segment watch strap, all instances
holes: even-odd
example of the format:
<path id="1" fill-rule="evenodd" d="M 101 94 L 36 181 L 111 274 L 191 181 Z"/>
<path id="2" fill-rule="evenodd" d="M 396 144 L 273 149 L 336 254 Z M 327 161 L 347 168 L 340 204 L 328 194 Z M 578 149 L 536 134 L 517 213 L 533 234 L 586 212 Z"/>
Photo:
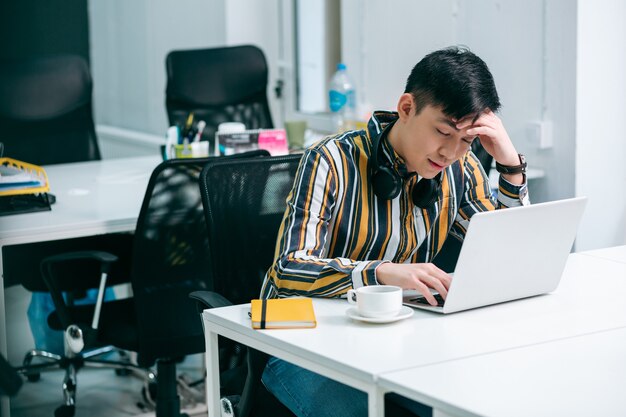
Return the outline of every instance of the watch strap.
<path id="1" fill-rule="evenodd" d="M 520 165 L 511 166 L 499 164 L 496 160 L 496 169 L 499 173 L 504 174 L 517 174 L 521 173 L 526 174 L 527 163 L 523 154 L 518 154 L 520 161 Z"/>

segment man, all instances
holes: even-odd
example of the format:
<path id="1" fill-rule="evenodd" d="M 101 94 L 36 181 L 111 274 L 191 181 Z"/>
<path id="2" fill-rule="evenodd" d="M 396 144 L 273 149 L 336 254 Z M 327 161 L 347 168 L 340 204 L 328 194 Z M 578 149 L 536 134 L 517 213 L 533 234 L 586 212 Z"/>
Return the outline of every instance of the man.
<path id="1" fill-rule="evenodd" d="M 477 212 L 522 205 L 528 203 L 524 159 L 516 150 L 496 112 L 501 106 L 492 76 L 484 61 L 466 49 L 450 48 L 428 54 L 413 69 L 397 105 L 397 112 L 374 112 L 366 131 L 351 131 L 326 138 L 308 149 L 304 154 L 280 229 L 275 261 L 267 273 L 261 296 L 267 298 L 298 296 L 323 297 L 342 297 L 350 289 L 366 285 L 387 284 L 420 291 L 432 305 L 438 304 L 429 289 L 435 289 L 445 300 L 451 277 L 431 262 L 449 235 L 462 240 L 472 215 Z M 332 416 L 366 415 L 367 399 L 364 393 L 272 357 L 263 375 L 264 384 L 274 395 L 297 415 Z M 500 176 L 497 202 L 492 196 L 484 170 L 469 147 L 477 137 L 484 148 L 495 159 Z"/>

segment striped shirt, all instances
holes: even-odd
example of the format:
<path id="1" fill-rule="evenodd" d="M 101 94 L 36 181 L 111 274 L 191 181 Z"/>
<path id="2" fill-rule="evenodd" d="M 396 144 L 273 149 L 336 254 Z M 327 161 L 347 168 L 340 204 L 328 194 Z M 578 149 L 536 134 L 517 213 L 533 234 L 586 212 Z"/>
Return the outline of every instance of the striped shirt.
<path id="1" fill-rule="evenodd" d="M 384 129 L 392 113 L 378 111 L 369 122 L 367 131 L 352 131 L 328 137 L 306 150 L 297 172 L 293 187 L 287 199 L 287 206 L 278 235 L 273 266 L 267 271 L 260 298 L 270 298 L 295 296 L 340 297 L 350 289 L 377 283 L 375 268 L 384 261 L 399 263 L 417 263 L 430 262 L 442 247 L 446 237 L 450 234 L 462 240 L 472 215 L 477 212 L 528 204 L 527 185 L 516 186 L 500 177 L 497 201 L 493 198 L 485 172 L 474 154 L 470 151 L 442 171 L 441 184 L 436 202 L 423 209 L 414 205 L 410 191 L 418 180 L 417 175 L 405 180 L 400 195 L 392 200 L 385 200 L 375 196 L 369 177 L 368 161 L 372 155 L 372 138 Z M 385 158 L 402 178 L 406 173 L 406 165 L 384 137 L 379 158 Z"/>

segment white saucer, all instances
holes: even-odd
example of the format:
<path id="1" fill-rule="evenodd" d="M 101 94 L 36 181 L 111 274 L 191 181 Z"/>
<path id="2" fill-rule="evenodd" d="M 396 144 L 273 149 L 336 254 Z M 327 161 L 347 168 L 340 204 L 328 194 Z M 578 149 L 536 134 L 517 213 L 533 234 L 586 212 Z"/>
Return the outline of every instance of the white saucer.
<path id="1" fill-rule="evenodd" d="M 364 316 L 359 315 L 357 308 L 353 307 L 346 310 L 346 315 L 352 319 L 370 323 L 389 323 L 401 320 L 412 316 L 414 312 L 412 308 L 406 306 L 402 306 L 400 312 L 395 316 L 380 318 L 362 317 Z"/>

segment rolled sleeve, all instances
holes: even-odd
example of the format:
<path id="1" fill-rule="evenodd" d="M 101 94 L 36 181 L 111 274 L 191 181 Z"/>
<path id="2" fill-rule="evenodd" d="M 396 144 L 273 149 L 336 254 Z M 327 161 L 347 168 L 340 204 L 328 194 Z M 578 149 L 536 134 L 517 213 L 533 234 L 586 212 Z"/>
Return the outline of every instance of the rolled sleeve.
<path id="1" fill-rule="evenodd" d="M 499 179 L 498 195 L 497 199 L 500 206 L 503 207 L 512 207 L 530 205 L 530 199 L 529 201 L 527 179 L 524 174 L 524 183 L 520 185 L 513 184 L 509 182 L 501 175 Z"/>

